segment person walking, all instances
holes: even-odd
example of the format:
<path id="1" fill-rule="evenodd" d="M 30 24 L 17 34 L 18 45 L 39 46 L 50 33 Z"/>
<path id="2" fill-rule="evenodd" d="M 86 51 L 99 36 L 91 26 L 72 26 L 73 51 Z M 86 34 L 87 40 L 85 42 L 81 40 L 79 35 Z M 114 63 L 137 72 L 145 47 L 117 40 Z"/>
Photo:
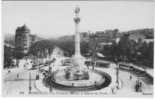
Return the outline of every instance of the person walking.
<path id="1" fill-rule="evenodd" d="M 17 73 L 17 80 L 19 77 L 19 73 Z"/>
<path id="2" fill-rule="evenodd" d="M 115 88 L 113 87 L 111 88 L 112 94 L 115 94 Z"/>
<path id="3" fill-rule="evenodd" d="M 142 82 L 140 80 L 139 85 L 139 92 L 142 92 Z"/>
<path id="4" fill-rule="evenodd" d="M 129 79 L 132 80 L 132 75 L 130 73 Z"/>

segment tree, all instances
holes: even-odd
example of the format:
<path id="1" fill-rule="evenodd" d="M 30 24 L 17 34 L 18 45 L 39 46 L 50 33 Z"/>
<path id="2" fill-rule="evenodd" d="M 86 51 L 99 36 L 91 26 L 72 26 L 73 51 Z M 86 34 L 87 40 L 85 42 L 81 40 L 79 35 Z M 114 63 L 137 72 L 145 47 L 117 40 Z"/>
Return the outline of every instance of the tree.
<path id="1" fill-rule="evenodd" d="M 150 42 L 148 47 L 147 54 L 147 58 L 149 62 L 149 67 L 153 68 L 153 63 L 154 59 L 153 61 L 154 53 L 154 49 L 153 42 Z"/>
<path id="2" fill-rule="evenodd" d="M 80 43 L 81 50 L 81 54 L 85 56 L 86 56 L 87 53 L 88 55 L 90 47 L 88 42 L 84 42 L 84 41 Z"/>
<path id="3" fill-rule="evenodd" d="M 12 48 L 11 48 L 4 46 L 4 68 L 9 68 L 14 66 L 13 63 L 13 52 Z"/>
<path id="4" fill-rule="evenodd" d="M 74 54 L 75 50 L 75 45 L 73 40 L 66 40 L 62 41 L 58 41 L 56 45 L 60 48 L 66 53 L 67 53 L 67 56 L 72 56 Z"/>
<path id="5" fill-rule="evenodd" d="M 124 34 L 121 38 L 119 42 L 118 47 L 120 50 L 119 51 L 121 52 L 121 56 L 119 57 L 123 57 L 121 59 L 122 61 L 126 61 L 129 59 L 127 59 L 130 53 L 129 54 L 130 50 L 129 52 L 130 46 L 129 34 Z"/>
<path id="6" fill-rule="evenodd" d="M 54 40 L 49 41 L 51 40 L 41 40 L 43 41 L 39 41 L 35 43 L 32 45 L 31 46 L 29 50 L 29 54 L 28 52 L 29 56 L 31 54 L 35 56 L 38 56 L 39 52 L 41 54 L 42 52 L 42 55 L 40 56 L 39 54 L 39 57 L 43 56 L 45 56 L 44 53 L 45 55 L 45 50 L 48 50 L 49 54 L 51 53 L 53 49 L 56 44 L 56 41 Z"/>

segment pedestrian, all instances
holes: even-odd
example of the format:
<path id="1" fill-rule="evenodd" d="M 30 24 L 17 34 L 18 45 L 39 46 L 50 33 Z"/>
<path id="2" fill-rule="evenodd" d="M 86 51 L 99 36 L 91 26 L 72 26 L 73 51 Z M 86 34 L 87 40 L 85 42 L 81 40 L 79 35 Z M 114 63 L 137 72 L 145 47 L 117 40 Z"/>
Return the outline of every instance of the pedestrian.
<path id="1" fill-rule="evenodd" d="M 17 73 L 17 80 L 19 77 L 19 73 Z"/>
<path id="2" fill-rule="evenodd" d="M 139 91 L 142 92 L 142 82 L 139 82 Z"/>
<path id="3" fill-rule="evenodd" d="M 8 70 L 8 74 L 12 71 Z"/>
<path id="4" fill-rule="evenodd" d="M 52 86 L 50 84 L 50 87 L 49 91 L 52 92 Z"/>
<path id="5" fill-rule="evenodd" d="M 29 88 L 29 94 L 31 94 L 32 87 L 30 85 Z"/>
<path id="6" fill-rule="evenodd" d="M 72 88 L 74 85 L 74 83 L 72 83 Z"/>
<path id="7" fill-rule="evenodd" d="M 112 94 L 115 94 L 115 88 L 113 87 L 111 88 Z"/>
<path id="8" fill-rule="evenodd" d="M 94 85 L 95 83 L 95 87 L 97 87 L 97 82 L 95 80 Z"/>
<path id="9" fill-rule="evenodd" d="M 116 88 L 119 89 L 120 89 L 119 86 L 119 84 L 117 84 Z"/>
<path id="10" fill-rule="evenodd" d="M 36 80 L 39 80 L 39 74 L 36 75 Z"/>
<path id="11" fill-rule="evenodd" d="M 136 82 L 135 87 L 135 91 L 138 92 L 138 84 Z"/>
<path id="12" fill-rule="evenodd" d="M 87 69 L 89 69 L 88 63 L 87 65 L 86 63 Z"/>
<path id="13" fill-rule="evenodd" d="M 130 78 L 131 81 L 132 79 L 132 75 L 131 74 L 129 78 Z"/>
<path id="14" fill-rule="evenodd" d="M 136 92 L 139 92 L 140 90 L 140 83 L 138 79 L 136 82 L 135 88 Z"/>

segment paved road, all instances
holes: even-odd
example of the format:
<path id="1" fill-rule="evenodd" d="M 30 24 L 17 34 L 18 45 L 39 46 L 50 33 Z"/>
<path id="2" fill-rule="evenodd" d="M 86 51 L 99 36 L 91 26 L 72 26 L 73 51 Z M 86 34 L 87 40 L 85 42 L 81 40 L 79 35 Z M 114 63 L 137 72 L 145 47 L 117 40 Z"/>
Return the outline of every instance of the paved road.
<path id="1" fill-rule="evenodd" d="M 5 73 L 4 77 L 3 90 L 3 94 L 6 95 L 15 95 L 24 94 L 28 94 L 29 86 L 29 73 L 30 71 L 28 70 L 20 70 L 16 71 L 12 71 L 11 73 L 7 74 Z M 135 82 L 137 79 L 136 75 L 134 74 L 132 74 L 133 77 L 131 81 L 129 78 L 130 73 L 126 71 L 120 71 L 120 75 L 119 75 L 123 83 L 123 88 L 118 91 L 117 94 L 118 95 L 133 95 L 133 94 L 137 95 L 138 94 L 134 92 L 134 88 Z M 139 78 L 143 81 L 144 81 L 144 88 L 143 86 L 143 88 L 145 92 L 150 93 L 153 91 L 153 87 L 152 84 L 147 84 L 149 83 L 145 82 L 146 79 L 147 82 L 147 79 L 150 79 L 146 76 L 142 77 Z M 35 85 L 35 81 L 33 80 L 32 81 L 32 92 L 38 92 L 38 91 Z M 32 70 L 31 72 L 32 78 L 33 79 L 35 78 L 36 74 L 36 70 Z M 19 75 L 19 79 L 17 79 L 17 72 Z M 144 79 L 145 79 L 145 80 L 142 80 Z"/>
<path id="2" fill-rule="evenodd" d="M 31 71 L 27 70 L 18 70 L 20 71 L 12 72 L 10 73 L 5 75 L 5 77 L 3 81 L 4 81 L 3 84 L 3 95 L 15 95 L 24 94 L 28 94 L 29 90 L 29 72 L 31 72 L 32 81 L 31 79 L 32 92 L 36 92 L 37 91 L 34 85 L 35 85 L 35 80 L 34 80 L 36 76 L 36 72 L 35 70 Z M 19 74 L 19 78 L 17 78 L 17 74 Z"/>

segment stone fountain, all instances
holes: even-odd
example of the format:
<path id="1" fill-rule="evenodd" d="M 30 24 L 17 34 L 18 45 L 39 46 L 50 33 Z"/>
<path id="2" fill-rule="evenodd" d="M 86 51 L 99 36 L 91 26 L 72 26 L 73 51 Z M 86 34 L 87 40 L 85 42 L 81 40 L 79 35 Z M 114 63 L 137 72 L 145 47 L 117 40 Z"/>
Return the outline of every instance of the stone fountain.
<path id="1" fill-rule="evenodd" d="M 61 68 L 52 72 L 52 74 L 47 77 L 45 77 L 43 81 L 47 87 L 51 88 L 51 86 L 58 89 L 65 90 L 73 90 L 80 91 L 93 90 L 97 90 L 108 86 L 111 82 L 111 76 L 106 73 L 98 70 L 94 70 L 88 69 L 86 65 L 85 64 L 86 59 L 81 55 L 80 50 L 80 40 L 79 27 L 80 19 L 79 15 L 80 9 L 79 7 L 76 7 L 74 11 L 75 15 L 74 19 L 75 25 L 75 53 L 70 59 L 70 64 L 69 66 L 65 66 L 65 68 Z M 68 60 L 68 58 L 65 59 Z"/>
<path id="2" fill-rule="evenodd" d="M 69 67 L 66 71 L 66 79 L 73 80 L 80 80 L 89 79 L 88 71 L 86 65 L 84 64 L 85 58 L 81 55 L 80 50 L 80 38 L 79 27 L 80 19 L 79 15 L 80 9 L 79 7 L 76 7 L 74 11 L 75 15 L 74 19 L 75 25 L 75 53 L 71 60 L 72 60 L 73 67 Z"/>

